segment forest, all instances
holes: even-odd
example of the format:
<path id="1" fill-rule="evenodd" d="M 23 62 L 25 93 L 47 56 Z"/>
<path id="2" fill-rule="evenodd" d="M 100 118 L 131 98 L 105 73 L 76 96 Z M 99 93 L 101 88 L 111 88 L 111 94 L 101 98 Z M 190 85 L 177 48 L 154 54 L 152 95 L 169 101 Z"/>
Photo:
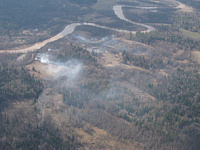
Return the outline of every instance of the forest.
<path id="1" fill-rule="evenodd" d="M 98 1 L 96 0 L 67 0 L 70 2 L 75 4 L 84 5 L 82 4 L 90 5 L 94 4 Z"/>
<path id="2" fill-rule="evenodd" d="M 200 24 L 198 1 L 194 0 L 189 1 L 178 0 L 197 9 L 193 12 L 185 12 L 176 8 L 161 0 L 160 3 L 144 0 L 135 2 L 116 0 L 84 0 L 44 0 L 40 1 L 20 0 L 3 0 L 0 4 L 0 20 L 1 46 L 8 49 L 13 47 L 9 40 L 22 35 L 28 42 L 20 45 L 26 47 L 34 43 L 35 39 L 30 40 L 30 34 L 26 37 L 22 31 L 32 34 L 32 38 L 36 37 L 38 42 L 58 33 L 65 25 L 78 22 L 92 22 L 117 29 L 136 30 L 136 35 L 130 32 L 120 33 L 96 27 L 86 26 L 79 26 L 73 33 L 53 42 L 49 43 L 37 50 L 26 53 L 0 53 L 0 149 L 10 150 L 14 149 L 19 150 L 65 150 L 106 149 L 121 150 L 125 149 L 160 150 L 198 150 L 200 146 L 200 51 L 200 39 L 198 39 Z M 111 8 L 117 4 L 134 6 L 124 8 L 124 15 L 132 21 L 152 26 L 157 30 L 149 32 L 141 32 L 147 28 L 118 19 Z M 151 9 L 144 9 L 132 8 L 136 6 L 147 7 L 158 7 Z M 17 43 L 16 51 L 21 48 Z M 6 9 L 10 7 L 13 11 Z M 5 40 L 9 45 L 4 44 Z M 39 35 L 44 32 L 44 36 Z"/>

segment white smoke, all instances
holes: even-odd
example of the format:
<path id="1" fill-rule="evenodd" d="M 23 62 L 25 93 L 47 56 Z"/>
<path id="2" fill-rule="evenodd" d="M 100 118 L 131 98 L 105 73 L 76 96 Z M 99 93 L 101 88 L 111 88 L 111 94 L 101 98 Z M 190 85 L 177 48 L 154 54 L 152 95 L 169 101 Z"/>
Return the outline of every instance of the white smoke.
<path id="1" fill-rule="evenodd" d="M 82 66 L 82 64 L 76 60 L 70 60 L 64 63 L 57 62 L 52 64 L 49 64 L 47 68 L 48 73 L 54 75 L 52 76 L 56 79 L 59 79 L 61 77 L 65 77 L 69 80 L 72 80 L 76 78 L 81 70 Z"/>
<path id="2" fill-rule="evenodd" d="M 46 70 L 46 71 L 50 76 L 51 74 L 52 79 L 57 80 L 59 80 L 61 78 L 67 80 L 65 81 L 70 81 L 76 78 L 79 74 L 82 69 L 82 63 L 80 61 L 73 59 L 66 61 L 68 62 L 53 61 L 52 56 L 47 53 L 42 53 L 37 55 L 37 60 L 47 65 Z"/>
<path id="3" fill-rule="evenodd" d="M 87 43 L 94 44 L 101 43 L 109 40 L 111 38 L 107 36 L 99 39 L 97 38 L 87 38 L 81 35 L 74 35 L 76 34 L 72 35 L 72 37 L 80 43 L 82 43 L 89 44 Z"/>
<path id="4" fill-rule="evenodd" d="M 36 105 L 37 109 L 40 114 L 39 116 L 38 114 L 38 123 L 39 125 L 44 121 L 45 117 L 49 115 L 49 113 L 47 109 L 49 107 L 54 108 L 58 108 L 54 106 L 57 106 L 59 102 L 55 100 L 55 95 L 59 97 L 58 93 L 57 92 L 62 90 L 66 88 L 74 88 L 76 85 L 76 83 L 79 78 L 80 73 L 82 69 L 82 64 L 79 60 L 72 59 L 68 61 L 64 62 L 57 61 L 59 60 L 54 61 L 55 59 L 51 54 L 47 53 L 41 53 L 37 55 L 37 60 L 45 65 L 45 72 L 49 75 L 50 75 L 47 79 L 49 83 L 48 86 L 39 97 Z M 51 96 L 48 95 L 49 91 L 48 92 L 50 86 L 51 88 Z"/>
<path id="5" fill-rule="evenodd" d="M 51 63 L 49 59 L 49 55 L 46 53 L 41 53 L 37 55 L 37 60 L 41 62 L 41 63 L 50 64 Z"/>

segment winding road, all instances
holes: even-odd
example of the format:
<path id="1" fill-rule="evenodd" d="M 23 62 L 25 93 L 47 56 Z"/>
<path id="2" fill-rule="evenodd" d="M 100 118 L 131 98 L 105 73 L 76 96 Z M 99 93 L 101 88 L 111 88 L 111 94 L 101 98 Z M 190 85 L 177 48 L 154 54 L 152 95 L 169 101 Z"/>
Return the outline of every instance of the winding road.
<path id="1" fill-rule="evenodd" d="M 63 31 L 62 31 L 58 34 L 48 39 L 41 42 L 39 42 L 29 47 L 17 50 L 0 50 L 0 53 L 25 53 L 37 50 L 43 47 L 47 44 L 51 42 L 53 42 L 64 37 L 65 36 L 70 34 L 74 32 L 75 28 L 78 26 L 84 25 L 93 26 L 105 29 L 107 29 L 118 32 L 126 33 L 130 33 L 134 34 L 138 31 L 131 31 L 119 29 L 103 26 L 97 24 L 91 23 L 72 23 L 74 24 L 67 25 L 64 29 Z M 148 25 L 135 22 L 134 22 L 130 20 L 125 17 L 123 11 L 123 7 L 132 7 L 134 6 L 119 5 L 115 5 L 114 7 L 113 5 L 113 10 L 116 16 L 120 19 L 130 23 L 145 27 L 148 29 L 144 31 L 141 32 L 150 32 L 156 30 L 153 27 Z M 177 4 L 180 5 L 176 7 L 178 8 L 179 7 L 181 6 L 182 8 L 184 4 L 180 3 Z M 144 9 L 144 7 L 136 7 L 139 8 Z"/>

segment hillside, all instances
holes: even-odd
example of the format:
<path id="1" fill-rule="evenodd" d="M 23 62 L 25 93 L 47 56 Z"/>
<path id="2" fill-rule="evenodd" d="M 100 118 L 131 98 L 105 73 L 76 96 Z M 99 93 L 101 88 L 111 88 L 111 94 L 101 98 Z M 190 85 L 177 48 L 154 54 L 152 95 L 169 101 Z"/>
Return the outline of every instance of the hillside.
<path id="1" fill-rule="evenodd" d="M 1 18 L 0 29 L 2 38 L 0 42 L 1 49 L 0 58 L 0 149 L 15 149 L 68 150 L 110 149 L 117 150 L 157 150 L 198 150 L 200 146 L 200 39 L 198 38 L 200 21 L 198 8 L 193 6 L 198 2 L 193 0 L 189 3 L 179 0 L 180 4 L 169 0 L 156 1 L 152 0 L 138 0 L 134 2 L 127 0 L 119 0 L 79 1 L 55 0 L 43 1 L 17 1 L 7 0 L 0 4 L 0 8 L 12 7 L 15 13 L 0 9 Z M 192 7 L 192 12 L 179 7 L 181 3 L 184 7 Z M 21 21 L 17 20 L 22 16 L 17 14 L 24 13 Z M 114 6 L 123 9 L 115 11 Z"/>

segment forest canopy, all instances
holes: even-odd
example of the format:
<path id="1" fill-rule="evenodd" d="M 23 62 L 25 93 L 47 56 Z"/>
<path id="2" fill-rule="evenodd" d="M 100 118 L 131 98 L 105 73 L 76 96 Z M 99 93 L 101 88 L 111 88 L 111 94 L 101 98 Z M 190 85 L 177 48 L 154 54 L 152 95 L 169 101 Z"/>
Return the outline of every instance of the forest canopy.
<path id="1" fill-rule="evenodd" d="M 96 0 L 67 0 L 72 3 L 81 5 L 84 4 L 91 5 L 96 3 L 98 1 Z"/>

